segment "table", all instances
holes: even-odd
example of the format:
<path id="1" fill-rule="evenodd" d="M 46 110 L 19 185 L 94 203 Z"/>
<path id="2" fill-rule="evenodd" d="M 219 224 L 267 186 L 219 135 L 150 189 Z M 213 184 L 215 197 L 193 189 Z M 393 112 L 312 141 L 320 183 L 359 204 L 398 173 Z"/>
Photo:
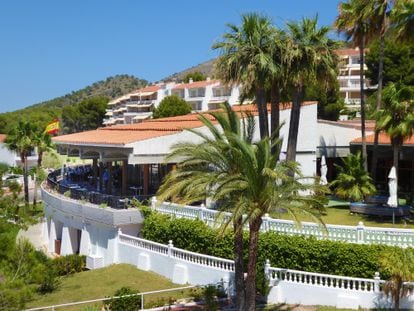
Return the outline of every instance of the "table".
<path id="1" fill-rule="evenodd" d="M 135 195 L 135 196 L 140 195 L 141 195 L 141 191 L 143 190 L 143 187 L 139 186 L 132 186 L 128 188 L 132 190 L 133 190 Z"/>

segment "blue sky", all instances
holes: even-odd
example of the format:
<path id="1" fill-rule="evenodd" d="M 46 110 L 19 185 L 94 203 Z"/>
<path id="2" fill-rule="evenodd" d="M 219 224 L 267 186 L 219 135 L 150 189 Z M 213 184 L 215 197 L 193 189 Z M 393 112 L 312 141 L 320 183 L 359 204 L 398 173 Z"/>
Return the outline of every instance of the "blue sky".
<path id="1" fill-rule="evenodd" d="M 58 1 L 54 0 L 32 1 L 13 0 L 0 2 L 0 112 L 11 111 L 74 91 L 112 75 L 121 74 L 130 74 L 153 82 L 171 74 L 213 58 L 215 54 L 210 47 L 226 30 L 226 23 L 239 24 L 241 14 L 254 11 L 268 15 L 277 25 L 283 25 L 285 20 L 296 20 L 304 16 L 313 16 L 318 13 L 321 25 L 331 25 L 336 17 L 338 0 L 224 0 L 194 1 L 84 0 Z"/>

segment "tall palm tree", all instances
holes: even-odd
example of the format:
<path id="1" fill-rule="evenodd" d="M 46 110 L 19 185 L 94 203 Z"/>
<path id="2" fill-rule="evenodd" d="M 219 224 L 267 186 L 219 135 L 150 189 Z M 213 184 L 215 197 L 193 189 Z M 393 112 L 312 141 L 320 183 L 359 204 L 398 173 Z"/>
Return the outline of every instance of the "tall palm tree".
<path id="1" fill-rule="evenodd" d="M 288 144 L 286 159 L 294 161 L 296 157 L 297 141 L 299 126 L 301 105 L 304 99 L 307 85 L 316 81 L 325 81 L 332 84 L 336 79 L 337 57 L 334 51 L 337 47 L 337 43 L 327 37 L 330 27 L 322 27 L 318 28 L 318 16 L 314 18 L 304 18 L 299 22 L 287 22 L 287 28 L 290 44 L 286 49 L 289 54 L 288 59 L 289 80 L 293 89 L 293 98 L 290 118 Z"/>
<path id="2" fill-rule="evenodd" d="M 403 144 L 404 140 L 409 138 L 413 135 L 414 127 L 414 87 L 408 86 L 401 86 L 391 83 L 383 90 L 383 108 L 377 112 L 376 119 L 377 122 L 376 127 L 378 131 L 383 131 L 390 137 L 393 150 L 393 165 L 396 169 L 397 175 L 398 177 L 398 172 L 399 152 Z"/>
<path id="3" fill-rule="evenodd" d="M 222 202 L 223 208 L 232 212 L 232 220 L 236 237 L 242 230 L 244 223 L 249 223 L 249 239 L 247 273 L 246 279 L 237 280 L 237 275 L 242 275 L 244 271 L 236 271 L 244 266 L 237 264 L 237 258 L 243 258 L 243 246 L 235 242 L 236 282 L 242 282 L 244 291 L 236 291 L 238 296 L 245 295 L 245 299 L 241 299 L 243 304 L 238 303 L 237 310 L 255 310 L 256 286 L 257 245 L 262 218 L 265 214 L 277 208 L 284 208 L 297 218 L 298 211 L 310 213 L 315 219 L 320 220 L 315 208 L 321 208 L 321 201 L 313 196 L 301 197 L 298 192 L 314 189 L 314 186 L 301 183 L 301 176 L 296 162 L 286 161 L 278 162 L 279 153 L 271 154 L 270 150 L 272 146 L 268 137 L 255 143 L 251 142 L 254 125 L 251 116 L 243 121 L 244 126 L 240 126 L 240 120 L 227 104 L 225 108 L 226 114 L 214 113 L 209 114 L 220 123 L 217 129 L 209 118 L 200 117 L 204 124 L 209 130 L 209 135 L 203 134 L 195 130 L 190 131 L 201 138 L 201 143 L 181 143 L 174 146 L 168 159 L 182 159 L 176 170 L 169 174 L 160 188 L 158 195 L 163 199 L 174 197 L 179 197 L 181 202 L 187 203 L 202 200 L 207 196 L 218 202 Z M 292 170 L 296 173 L 294 178 L 289 175 Z M 248 214 L 243 222 L 242 214 Z M 281 141 L 277 144 L 279 151 Z"/>
<path id="4" fill-rule="evenodd" d="M 254 94 L 259 113 L 259 118 L 260 134 L 262 138 L 269 136 L 268 118 L 266 100 L 266 82 L 269 76 L 274 70 L 274 66 L 271 53 L 274 35 L 274 30 L 270 18 L 254 13 L 242 15 L 242 26 L 237 26 L 232 24 L 228 24 L 229 32 L 222 35 L 223 41 L 214 44 L 212 48 L 220 50 L 221 54 L 217 59 L 215 68 L 216 72 L 216 76 L 225 82 L 229 83 L 242 84 L 242 91 L 245 94 Z"/>
<path id="5" fill-rule="evenodd" d="M 36 147 L 38 156 L 37 163 L 35 178 L 34 190 L 33 199 L 33 205 L 35 206 L 37 202 L 37 191 L 38 181 L 42 167 L 43 153 L 52 150 L 52 142 L 50 134 L 46 133 L 46 132 L 39 128 L 35 130 L 33 137 L 33 145 Z"/>
<path id="6" fill-rule="evenodd" d="M 382 252 L 379 261 L 381 268 L 391 275 L 390 279 L 385 284 L 383 288 L 384 293 L 388 296 L 391 295 L 394 302 L 394 310 L 400 310 L 400 299 L 412 293 L 413 291 L 412 287 L 404 286 L 404 282 L 414 281 L 414 255 L 412 249 L 404 249 L 397 247 L 393 249 L 389 249 Z"/>
<path id="7" fill-rule="evenodd" d="M 391 2 L 388 0 L 374 0 L 370 5 L 365 8 L 364 13 L 365 17 L 369 22 L 369 27 L 375 29 L 378 36 L 379 34 L 380 40 L 379 65 L 378 70 L 378 83 L 376 103 L 376 109 L 377 111 L 381 109 L 383 78 L 384 53 L 385 47 L 385 35 L 388 30 L 389 26 L 389 18 L 391 7 Z M 371 165 L 371 175 L 374 180 L 376 179 L 376 174 L 378 154 L 378 142 L 379 132 L 375 130 L 374 137 L 374 141 Z"/>
<path id="8" fill-rule="evenodd" d="M 33 137 L 34 129 L 33 125 L 29 122 L 24 122 L 20 121 L 17 126 L 8 134 L 5 142 L 8 149 L 17 153 L 20 157 L 21 162 L 23 167 L 24 191 L 24 195 L 26 207 L 27 208 L 29 201 L 29 196 L 28 173 L 28 166 L 27 159 L 30 154 L 34 148 Z"/>
<path id="9" fill-rule="evenodd" d="M 346 38 L 351 41 L 353 45 L 359 48 L 360 58 L 360 101 L 362 150 L 363 166 L 366 171 L 368 170 L 367 159 L 366 134 L 365 127 L 366 113 L 365 115 L 364 80 L 364 53 L 365 47 L 372 37 L 375 32 L 374 29 L 370 28 L 369 22 L 366 18 L 365 13 L 366 9 L 373 0 L 349 0 L 346 2 L 341 2 L 339 6 L 339 14 L 336 19 L 335 26 L 338 32 L 345 34 Z"/>
<path id="10" fill-rule="evenodd" d="M 405 41 L 414 42 L 414 2 L 411 0 L 397 0 L 395 6 L 392 11 L 391 17 L 392 23 L 392 27 L 396 34 L 397 39 L 401 41 Z"/>

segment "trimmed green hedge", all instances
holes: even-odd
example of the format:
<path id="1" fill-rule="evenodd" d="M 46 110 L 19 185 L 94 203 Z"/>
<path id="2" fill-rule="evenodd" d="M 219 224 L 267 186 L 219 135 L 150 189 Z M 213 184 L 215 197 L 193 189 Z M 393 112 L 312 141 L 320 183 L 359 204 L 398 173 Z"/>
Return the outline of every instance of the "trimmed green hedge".
<path id="1" fill-rule="evenodd" d="M 270 232 L 260 234 L 258 256 L 258 274 L 263 274 L 263 267 L 266 259 L 270 260 L 272 266 L 283 268 L 356 277 L 373 278 L 376 271 L 380 271 L 378 260 L 381 251 L 391 247 L 380 245 L 364 245 L 324 240 L 318 240 L 312 237 L 296 236 L 291 236 Z M 192 251 L 229 259 L 233 259 L 233 251 L 232 232 L 223 233 L 216 229 L 212 229 L 199 220 L 178 219 L 156 213 L 152 213 L 146 216 L 142 232 L 143 238 L 166 244 L 171 239 L 175 247 L 186 249 Z M 388 277 L 384 273 L 380 273 L 382 277 Z M 247 246 L 247 233 L 244 240 Z"/>

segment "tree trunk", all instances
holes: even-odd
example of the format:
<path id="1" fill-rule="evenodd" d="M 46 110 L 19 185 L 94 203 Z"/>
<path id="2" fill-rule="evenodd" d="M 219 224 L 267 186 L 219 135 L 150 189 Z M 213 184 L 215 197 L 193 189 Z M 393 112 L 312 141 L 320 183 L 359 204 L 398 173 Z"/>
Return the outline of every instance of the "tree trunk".
<path id="1" fill-rule="evenodd" d="M 297 141 L 299 128 L 300 114 L 301 105 L 304 91 L 302 85 L 299 85 L 296 90 L 293 98 L 291 112 L 290 116 L 289 133 L 287 147 L 287 152 L 286 159 L 291 161 L 295 161 L 296 159 Z"/>
<path id="2" fill-rule="evenodd" d="M 383 78 L 383 70 L 384 56 L 385 40 L 385 36 L 383 32 L 381 33 L 380 44 L 379 66 L 378 77 L 378 85 L 376 103 L 376 109 L 377 111 L 381 109 L 382 94 Z M 375 183 L 376 178 L 376 174 L 378 157 L 378 145 L 379 131 L 375 130 L 373 150 L 371 166 L 371 176 Z"/>
<path id="3" fill-rule="evenodd" d="M 273 144 L 277 141 L 279 137 L 280 115 L 280 90 L 277 83 L 276 82 L 272 84 L 271 93 L 271 128 L 272 146 L 271 151 L 273 155 L 277 152 L 276 148 Z"/>
<path id="4" fill-rule="evenodd" d="M 259 120 L 260 136 L 262 139 L 269 136 L 268 118 L 266 101 L 265 94 L 265 90 L 261 88 L 258 88 L 256 92 L 256 99 L 258 110 L 259 116 Z"/>
<path id="5" fill-rule="evenodd" d="M 400 278 L 398 278 L 396 286 L 397 288 L 397 292 L 395 294 L 394 309 L 395 311 L 399 311 L 400 309 L 400 298 L 401 292 L 403 285 L 403 280 Z"/>
<path id="6" fill-rule="evenodd" d="M 257 252 L 258 248 L 258 244 L 259 232 L 262 221 L 262 217 L 256 217 L 250 221 L 249 226 L 249 246 L 248 244 L 249 251 L 247 271 L 246 286 L 246 311 L 255 311 L 256 309 L 256 273 L 257 259 L 258 255 Z"/>
<path id="7" fill-rule="evenodd" d="M 42 154 L 40 151 L 38 154 L 37 164 L 35 180 L 34 186 L 33 199 L 33 206 L 35 209 L 37 202 L 37 197 L 38 179 L 41 167 L 42 161 Z"/>
<path id="8" fill-rule="evenodd" d="M 21 158 L 23 166 L 23 171 L 24 189 L 25 207 L 25 214 L 28 210 L 29 200 L 29 194 L 28 175 L 28 169 L 27 160 L 27 156 L 25 153 Z"/>
<path id="9" fill-rule="evenodd" d="M 366 172 L 368 172 L 367 157 L 366 135 L 365 130 L 365 110 L 364 87 L 364 39 L 362 39 L 359 47 L 360 53 L 360 101 L 361 125 L 362 147 L 362 151 L 363 167 Z"/>
<path id="10" fill-rule="evenodd" d="M 246 296 L 245 290 L 244 275 L 243 252 L 243 224 L 242 217 L 240 217 L 233 222 L 234 232 L 234 251 L 235 273 L 235 292 L 236 296 L 235 301 L 237 311 L 243 311 L 245 308 L 245 294 Z"/>
<path id="11" fill-rule="evenodd" d="M 393 145 L 393 166 L 394 166 L 396 170 L 397 177 L 398 179 L 399 159 L 399 152 L 400 148 L 399 144 L 395 144 L 397 143 L 391 145 Z"/>

